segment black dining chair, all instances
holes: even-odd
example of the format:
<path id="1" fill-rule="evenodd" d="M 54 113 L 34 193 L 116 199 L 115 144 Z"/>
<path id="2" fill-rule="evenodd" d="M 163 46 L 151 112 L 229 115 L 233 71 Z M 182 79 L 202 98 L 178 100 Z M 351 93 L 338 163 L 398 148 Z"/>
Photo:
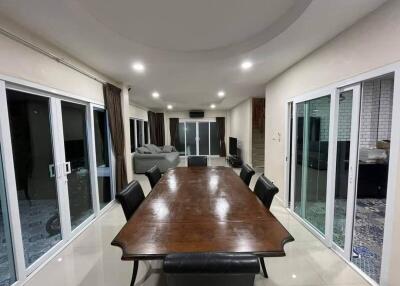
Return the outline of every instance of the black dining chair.
<path id="1" fill-rule="evenodd" d="M 152 167 L 152 168 L 145 172 L 145 174 L 149 180 L 151 187 L 151 188 L 155 188 L 154 187 L 161 178 L 161 172 L 157 165 Z"/>
<path id="2" fill-rule="evenodd" d="M 254 188 L 254 192 L 268 210 L 269 210 L 272 203 L 274 197 L 279 191 L 279 189 L 269 180 L 263 175 L 261 175 L 258 179 Z M 260 261 L 263 272 L 265 277 L 268 278 L 268 274 L 265 266 L 264 259 L 263 257 L 260 257 Z"/>
<path id="3" fill-rule="evenodd" d="M 120 193 L 116 195 L 116 199 L 120 202 L 123 209 L 124 214 L 127 220 L 129 220 L 144 200 L 145 196 L 139 182 L 134 180 L 125 188 Z M 131 282 L 130 285 L 133 286 L 135 282 L 137 274 L 139 264 L 139 260 L 134 260 L 134 264 Z"/>
<path id="4" fill-rule="evenodd" d="M 261 175 L 258 179 L 254 188 L 254 192 L 268 210 L 269 210 L 272 203 L 274 197 L 279 191 L 279 189 L 269 180 L 263 175 Z"/>
<path id="5" fill-rule="evenodd" d="M 121 192 L 116 195 L 116 199 L 120 202 L 123 209 L 124 214 L 127 220 L 129 220 L 136 210 L 144 200 L 145 196 L 143 191 L 138 181 L 133 180 L 132 182 L 128 184 L 128 186 L 124 188 Z"/>
<path id="6" fill-rule="evenodd" d="M 254 169 L 251 168 L 248 164 L 244 164 L 242 167 L 240 174 L 240 177 L 244 183 L 248 186 L 249 186 L 252 177 L 255 173 Z"/>
<path id="7" fill-rule="evenodd" d="M 188 163 L 188 167 L 206 167 L 208 165 L 208 161 L 207 156 L 189 156 L 187 159 Z"/>
<path id="8" fill-rule="evenodd" d="M 162 266 L 167 279 L 167 286 L 201 286 L 205 285 L 212 286 L 222 285 L 239 286 L 250 286 L 254 285 L 255 274 L 260 271 L 257 257 L 251 254 L 221 253 L 178 253 L 167 255 Z"/>

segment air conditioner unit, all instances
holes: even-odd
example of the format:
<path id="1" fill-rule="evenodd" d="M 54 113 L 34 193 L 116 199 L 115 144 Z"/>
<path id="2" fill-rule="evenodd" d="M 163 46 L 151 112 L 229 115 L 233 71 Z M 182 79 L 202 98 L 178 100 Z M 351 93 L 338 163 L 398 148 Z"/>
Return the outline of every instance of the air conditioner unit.
<path id="1" fill-rule="evenodd" d="M 192 118 L 204 118 L 204 111 L 192 110 L 194 111 L 190 111 L 189 113 L 189 117 Z"/>

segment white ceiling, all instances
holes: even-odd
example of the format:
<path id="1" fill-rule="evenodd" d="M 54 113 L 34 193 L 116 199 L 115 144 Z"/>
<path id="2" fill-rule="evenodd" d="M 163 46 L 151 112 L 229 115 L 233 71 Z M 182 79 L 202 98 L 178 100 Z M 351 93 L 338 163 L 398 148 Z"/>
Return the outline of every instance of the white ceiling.
<path id="1" fill-rule="evenodd" d="M 167 104 L 172 104 L 175 110 L 198 109 L 208 109 L 211 103 L 217 104 L 217 109 L 229 109 L 247 97 L 263 96 L 265 83 L 382 4 L 385 0 L 203 0 L 56 0 L 32 0 L 28 1 L 2 0 L 0 4 L 0 12 L 19 24 L 74 56 L 92 67 L 116 80 L 132 86 L 131 99 L 135 104 L 156 109 L 164 109 Z M 250 58 L 254 63 L 253 70 L 244 73 L 240 69 L 240 61 Z M 136 74 L 132 69 L 132 63 L 139 60 L 147 66 L 144 74 Z M 155 89 L 162 95 L 159 99 L 153 99 L 150 94 Z M 219 99 L 216 94 L 221 89 L 226 91 L 225 99 Z"/>

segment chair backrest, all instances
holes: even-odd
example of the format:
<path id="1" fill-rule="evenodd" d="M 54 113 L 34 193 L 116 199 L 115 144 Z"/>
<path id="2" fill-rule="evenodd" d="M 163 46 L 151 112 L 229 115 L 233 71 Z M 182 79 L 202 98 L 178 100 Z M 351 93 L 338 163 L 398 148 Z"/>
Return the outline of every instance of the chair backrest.
<path id="1" fill-rule="evenodd" d="M 145 172 L 145 174 L 149 180 L 151 187 L 151 188 L 155 188 L 154 187 L 161 178 L 161 172 L 157 165 Z"/>
<path id="2" fill-rule="evenodd" d="M 189 156 L 187 160 L 188 160 L 188 167 L 206 167 L 208 162 L 207 161 L 207 156 Z"/>
<path id="3" fill-rule="evenodd" d="M 279 189 L 269 180 L 263 175 L 261 175 L 258 179 L 254 188 L 254 192 L 257 196 L 263 203 L 266 208 L 269 209 L 272 203 L 274 197 L 279 191 Z"/>
<path id="4" fill-rule="evenodd" d="M 126 219 L 129 220 L 130 218 L 144 200 L 145 196 L 139 182 L 138 182 L 134 180 L 123 190 L 118 194 L 116 196 L 117 200 L 121 203 Z"/>
<path id="5" fill-rule="evenodd" d="M 163 269 L 167 276 L 167 285 L 172 286 L 185 286 L 189 285 L 194 286 L 206 285 L 211 286 L 217 285 L 244 286 L 253 286 L 255 274 L 259 272 L 259 265 L 257 256 L 251 254 L 227 253 L 180 253 L 167 255 L 163 264 Z"/>
<path id="6" fill-rule="evenodd" d="M 252 177 L 255 173 L 255 172 L 248 164 L 244 164 L 242 167 L 240 174 L 240 176 L 243 182 L 248 186 L 249 186 Z"/>

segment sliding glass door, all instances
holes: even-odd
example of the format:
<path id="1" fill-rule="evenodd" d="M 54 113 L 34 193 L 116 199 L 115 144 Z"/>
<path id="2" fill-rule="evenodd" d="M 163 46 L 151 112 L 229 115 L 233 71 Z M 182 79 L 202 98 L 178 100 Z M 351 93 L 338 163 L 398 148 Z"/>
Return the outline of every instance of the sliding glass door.
<path id="1" fill-rule="evenodd" d="M 113 196 L 112 183 L 112 156 L 110 146 L 110 139 L 108 129 L 107 114 L 105 110 L 96 108 L 93 110 L 94 132 L 95 149 L 97 182 L 98 189 L 98 193 L 100 205 L 100 209 L 102 209 L 111 201 Z"/>
<path id="2" fill-rule="evenodd" d="M 296 108 L 297 133 L 296 160 L 296 168 L 295 172 L 296 176 L 294 190 L 294 210 L 298 215 L 309 223 L 319 232 L 323 235 L 325 234 L 326 201 L 328 156 L 329 138 L 330 104 L 330 95 L 306 101 L 297 103 Z"/>
<path id="3" fill-rule="evenodd" d="M 186 136 L 186 145 L 185 143 L 186 149 L 186 155 L 188 156 L 193 155 L 197 155 L 197 126 L 196 122 L 186 122 L 185 130 Z"/>
<path id="4" fill-rule="evenodd" d="M 106 112 L 103 108 L 79 101 L 65 99 L 51 93 L 0 81 L 0 285 L 9 286 L 17 280 L 23 280 L 58 251 L 93 219 L 114 197 L 113 154 L 112 155 Z"/>
<path id="5" fill-rule="evenodd" d="M 198 154 L 201 155 L 209 155 L 210 149 L 210 140 L 209 135 L 210 137 L 209 130 L 209 122 L 198 122 Z"/>
<path id="6" fill-rule="evenodd" d="M 180 154 L 188 156 L 193 155 L 203 155 L 207 156 L 212 155 L 219 155 L 219 142 L 217 130 L 217 125 L 215 121 L 209 121 L 205 120 L 201 121 L 186 120 L 179 122 L 178 133 L 178 137 L 177 141 L 175 145 Z"/>
<path id="7" fill-rule="evenodd" d="M 384 245 L 384 234 L 386 210 L 386 196 L 388 187 L 389 169 L 392 133 L 392 114 L 394 98 L 394 77 L 392 73 L 347 86 L 328 90 L 331 95 L 323 96 L 323 91 L 319 92 L 320 98 L 313 94 L 294 99 L 293 119 L 292 160 L 290 174 L 291 184 L 288 188 L 291 192 L 291 209 L 299 220 L 317 236 L 344 258 L 356 266 L 375 282 L 379 282 Z"/>
<path id="8" fill-rule="evenodd" d="M 335 186 L 333 204 L 334 202 L 333 215 L 333 233 L 332 240 L 335 248 L 344 256 L 350 260 L 352 231 L 353 225 L 353 217 L 355 190 L 356 162 L 358 153 L 357 149 L 358 139 L 359 110 L 360 106 L 360 86 L 356 85 L 342 89 L 338 91 L 336 119 L 337 124 L 336 131 L 336 155 Z"/>
<path id="9" fill-rule="evenodd" d="M 0 285 L 8 286 L 14 283 L 16 279 L 14 264 L 14 256 L 12 240 L 10 228 L 10 224 L 8 212 L 8 205 L 6 191 L 5 181 L 3 169 L 2 155 L 1 144 L 0 146 L 0 259 Z"/>
<path id="10" fill-rule="evenodd" d="M 16 186 L 21 224 L 25 261 L 26 268 L 30 266 L 59 242 L 63 239 L 60 224 L 60 213 L 59 186 L 57 182 L 61 169 L 57 168 L 57 162 L 54 156 L 55 144 L 52 129 L 53 111 L 50 107 L 50 98 L 9 89 L 7 93 L 7 103 L 9 119 Z"/>
<path id="11" fill-rule="evenodd" d="M 68 189 L 69 205 L 71 225 L 72 231 L 94 213 L 93 208 L 90 177 L 90 171 L 88 151 L 86 111 L 87 107 L 84 105 L 62 101 L 61 106 L 63 130 L 63 135 L 65 155 L 65 161 Z"/>

